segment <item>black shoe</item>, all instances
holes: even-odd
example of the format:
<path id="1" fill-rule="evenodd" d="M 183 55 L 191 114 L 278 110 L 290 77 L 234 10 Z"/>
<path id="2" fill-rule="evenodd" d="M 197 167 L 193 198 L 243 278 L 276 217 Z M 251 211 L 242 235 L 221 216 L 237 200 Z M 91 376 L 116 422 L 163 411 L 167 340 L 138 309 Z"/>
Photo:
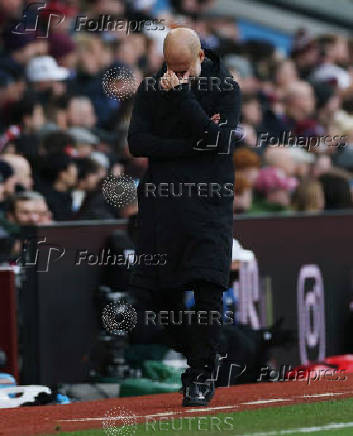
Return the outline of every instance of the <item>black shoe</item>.
<path id="1" fill-rule="evenodd" d="M 199 406 L 207 406 L 213 397 L 215 392 L 215 385 L 212 372 L 206 368 L 196 369 L 189 368 L 186 372 L 182 374 L 181 378 L 183 387 L 182 386 L 183 397 L 182 406 L 186 407 Z"/>

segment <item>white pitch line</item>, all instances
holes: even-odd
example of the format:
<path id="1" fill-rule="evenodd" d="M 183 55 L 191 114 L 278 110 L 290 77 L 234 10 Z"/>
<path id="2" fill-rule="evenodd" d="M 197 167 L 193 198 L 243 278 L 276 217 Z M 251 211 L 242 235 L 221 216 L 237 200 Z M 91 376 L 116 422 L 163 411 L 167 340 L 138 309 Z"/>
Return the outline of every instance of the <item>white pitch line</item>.
<path id="1" fill-rule="evenodd" d="M 312 394 L 306 394 L 303 396 L 297 398 L 317 398 L 328 397 L 332 397 L 337 396 L 344 395 L 344 393 L 340 393 L 328 392 L 330 393 Z"/>
<path id="2" fill-rule="evenodd" d="M 185 413 L 192 413 L 210 411 L 224 409 L 235 409 L 239 407 L 239 405 L 231 405 L 227 406 L 222 406 L 203 408 L 199 408 L 187 409 L 182 411 L 178 411 L 162 412 L 154 414 L 148 415 L 133 415 L 134 418 L 148 418 L 168 416 L 172 416 Z M 101 421 L 109 419 L 122 419 L 127 417 L 125 416 L 117 416 L 115 417 L 97 417 L 77 418 L 57 420 L 57 422 L 76 422 Z"/>
<path id="3" fill-rule="evenodd" d="M 338 429 L 349 428 L 353 427 L 353 422 L 342 422 L 340 423 L 332 423 L 322 426 L 305 427 L 285 430 L 272 431 L 268 432 L 264 432 L 250 433 L 242 435 L 243 436 L 277 436 L 288 435 L 298 433 L 311 433 L 315 432 L 328 431 Z"/>
<path id="4" fill-rule="evenodd" d="M 238 405 L 230 405 L 228 406 L 222 406 L 210 407 L 204 408 L 206 407 L 199 408 L 187 409 L 180 412 L 178 413 L 192 413 L 202 411 L 200 412 L 209 411 L 224 409 L 230 409 L 237 408 L 240 406 Z"/>
<path id="5" fill-rule="evenodd" d="M 161 412 L 155 414 L 145 415 L 134 415 L 134 418 L 150 418 L 179 415 L 186 413 L 192 413 L 213 411 L 225 409 L 234 409 L 239 408 L 240 405 L 255 405 L 276 403 L 283 402 L 290 402 L 296 399 L 333 397 L 346 394 L 353 393 L 353 391 L 348 391 L 344 392 L 330 392 L 314 394 L 305 394 L 302 396 L 297 396 L 290 398 L 265 399 L 261 399 L 256 401 L 246 402 L 242 402 L 237 405 L 221 406 L 186 409 L 181 411 L 177 411 Z M 115 419 L 126 418 L 126 416 L 122 417 L 117 416 L 113 418 L 101 417 L 93 417 L 77 418 L 57 420 L 57 422 L 80 422 L 99 421 L 103 421 L 107 419 Z M 271 433 L 255 433 L 250 436 L 270 436 L 273 434 Z M 285 433 L 273 433 L 275 435 L 280 434 L 287 434 Z"/>
<path id="6" fill-rule="evenodd" d="M 287 399 L 279 398 L 277 399 L 264 399 L 255 401 L 247 402 L 240 403 L 240 404 L 245 405 L 250 405 L 265 404 L 279 402 L 288 402 L 293 401 L 293 400 L 289 398 Z"/>

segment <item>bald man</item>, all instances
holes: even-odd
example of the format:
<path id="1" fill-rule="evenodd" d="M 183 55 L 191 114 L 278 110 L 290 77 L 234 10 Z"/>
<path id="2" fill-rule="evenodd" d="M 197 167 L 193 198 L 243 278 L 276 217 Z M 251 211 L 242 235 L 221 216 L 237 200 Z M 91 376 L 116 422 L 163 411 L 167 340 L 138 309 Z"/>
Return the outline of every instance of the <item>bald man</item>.
<path id="1" fill-rule="evenodd" d="M 186 355 L 189 367 L 182 377 L 184 406 L 206 406 L 214 395 L 214 384 L 212 380 L 219 364 L 219 336 L 223 311 L 222 300 L 224 290 L 228 288 L 231 259 L 233 220 L 232 210 L 234 173 L 232 154 L 236 137 L 234 133 L 238 123 L 240 111 L 240 96 L 239 87 L 214 53 L 202 49 L 199 38 L 193 30 L 179 27 L 169 32 L 164 41 L 164 63 L 160 71 L 152 78 L 148 78 L 141 83 L 137 92 L 128 134 L 129 150 L 133 156 L 148 158 L 148 168 L 138 187 L 139 217 L 140 228 L 136 254 L 152 256 L 157 260 L 163 256 L 164 262 L 140 262 L 135 266 L 131 281 L 131 292 L 136 293 L 149 290 L 154 298 L 155 307 L 169 312 L 167 331 L 168 345 Z M 185 290 L 194 290 L 196 320 L 188 318 L 183 305 L 183 294 Z"/>

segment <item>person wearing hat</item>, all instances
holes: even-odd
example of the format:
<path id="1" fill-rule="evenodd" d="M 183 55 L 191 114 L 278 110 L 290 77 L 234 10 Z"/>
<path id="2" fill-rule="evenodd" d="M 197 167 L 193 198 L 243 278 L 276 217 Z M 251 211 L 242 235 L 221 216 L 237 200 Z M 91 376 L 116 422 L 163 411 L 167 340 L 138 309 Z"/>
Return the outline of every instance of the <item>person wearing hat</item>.
<path id="1" fill-rule="evenodd" d="M 77 60 L 76 45 L 73 39 L 68 34 L 60 32 L 56 32 L 49 35 L 49 54 L 54 58 L 55 58 L 60 67 L 64 67 L 71 71 L 75 70 Z"/>
<path id="2" fill-rule="evenodd" d="M 69 129 L 66 132 L 74 138 L 76 145 L 76 149 L 77 157 L 85 158 L 90 156 L 93 151 L 94 151 L 95 147 L 99 142 L 98 137 L 90 132 L 89 130 L 82 127 L 73 127 Z"/>
<path id="3" fill-rule="evenodd" d="M 39 56 L 31 59 L 28 64 L 26 70 L 27 78 L 35 92 L 38 92 L 41 96 L 45 95 L 49 92 L 56 96 L 62 95 L 66 92 L 66 88 L 64 81 L 68 79 L 71 74 L 67 68 L 59 66 L 54 58 L 50 56 Z"/>

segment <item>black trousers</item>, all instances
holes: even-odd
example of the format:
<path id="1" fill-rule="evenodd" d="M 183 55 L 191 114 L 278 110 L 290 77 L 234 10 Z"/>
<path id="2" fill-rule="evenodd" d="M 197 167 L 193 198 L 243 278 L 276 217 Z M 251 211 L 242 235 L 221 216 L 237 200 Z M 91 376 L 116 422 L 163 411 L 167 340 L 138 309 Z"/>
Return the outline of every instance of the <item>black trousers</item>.
<path id="1" fill-rule="evenodd" d="M 154 310 L 159 314 L 159 321 L 164 330 L 161 330 L 161 342 L 180 352 L 186 357 L 188 364 L 191 368 L 202 368 L 205 366 L 213 367 L 216 355 L 219 351 L 223 311 L 223 294 L 224 290 L 217 285 L 204 281 L 200 281 L 191 286 L 194 292 L 195 304 L 193 308 L 186 310 L 184 303 L 184 292 L 173 289 L 168 289 L 161 291 L 153 291 L 152 296 Z"/>

